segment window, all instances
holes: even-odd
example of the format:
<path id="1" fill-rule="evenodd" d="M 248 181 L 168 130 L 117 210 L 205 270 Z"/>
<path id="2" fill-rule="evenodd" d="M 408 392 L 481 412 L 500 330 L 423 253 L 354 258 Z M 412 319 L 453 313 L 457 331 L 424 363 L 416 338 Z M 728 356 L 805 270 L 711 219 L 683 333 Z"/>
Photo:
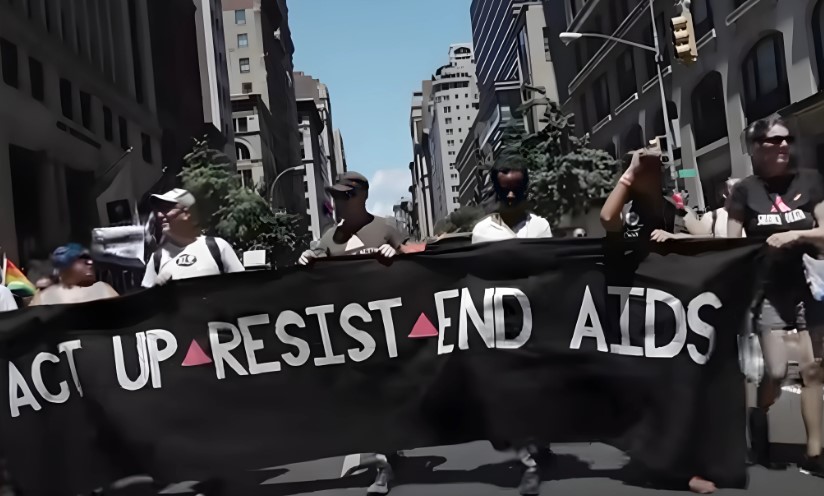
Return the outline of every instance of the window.
<path id="1" fill-rule="evenodd" d="M 119 131 L 120 145 L 122 149 L 126 150 L 129 148 L 128 131 L 128 125 L 126 119 L 121 116 L 118 118 L 119 122 Z"/>
<path id="2" fill-rule="evenodd" d="M 693 18 L 694 28 L 696 40 L 700 39 L 713 29 L 713 23 L 711 3 L 710 0 L 694 0 L 691 5 L 691 11 Z"/>
<path id="3" fill-rule="evenodd" d="M 691 100 L 693 115 L 693 123 L 692 127 L 694 134 L 696 148 L 700 149 L 722 138 L 727 136 L 726 114 L 722 79 L 720 73 L 713 71 L 706 75 L 693 90 Z"/>
<path id="4" fill-rule="evenodd" d="M 73 92 L 71 82 L 61 77 L 60 82 L 60 94 L 62 115 L 69 119 L 73 119 Z"/>
<path id="5" fill-rule="evenodd" d="M 629 7 L 628 0 L 609 0 L 610 15 L 615 29 L 619 27 L 629 14 Z"/>
<path id="6" fill-rule="evenodd" d="M 453 121 L 452 118 L 446 118 L 445 120 L 445 124 L 450 125 L 448 124 L 452 124 Z"/>
<path id="7" fill-rule="evenodd" d="M 235 24 L 238 25 L 245 25 L 246 23 L 246 11 L 244 10 L 235 10 Z"/>
<path id="8" fill-rule="evenodd" d="M 246 169 L 240 171 L 241 178 L 243 186 L 247 188 L 254 188 L 254 184 L 253 177 L 251 169 Z"/>
<path id="9" fill-rule="evenodd" d="M 586 96 L 581 96 L 579 103 L 579 119 L 576 120 L 576 125 L 580 130 L 580 134 L 584 134 L 590 131 L 590 125 L 588 103 Z"/>
<path id="10" fill-rule="evenodd" d="M 44 76 L 43 66 L 36 58 L 29 57 L 29 66 L 31 90 L 32 97 L 37 100 L 42 102 L 45 101 Z"/>
<path id="11" fill-rule="evenodd" d="M 455 156 L 456 154 L 456 152 L 454 151 L 449 151 L 448 154 L 448 156 Z"/>
<path id="12" fill-rule="evenodd" d="M 444 113 L 451 113 L 451 107 L 449 106 L 445 106 L 443 110 L 444 110 Z"/>
<path id="13" fill-rule="evenodd" d="M 623 138 L 622 144 L 624 153 L 628 153 L 634 150 L 637 150 L 644 147 L 643 133 L 640 124 L 634 124 L 626 133 Z"/>
<path id="14" fill-rule="evenodd" d="M 672 44 L 666 33 L 667 25 L 669 25 L 669 20 L 666 20 L 662 13 L 656 20 L 656 27 L 659 34 L 659 38 L 663 43 L 662 55 L 663 59 L 662 64 L 662 68 L 666 67 L 670 65 L 670 47 Z M 657 65 L 655 59 L 655 54 L 645 50 L 646 56 L 647 78 L 650 80 L 657 76 Z M 644 42 L 649 46 L 654 46 L 652 27 L 651 25 L 645 30 Z"/>
<path id="15" fill-rule="evenodd" d="M 153 161 L 152 148 L 151 139 L 146 133 L 141 133 L 141 144 L 142 154 L 143 160 L 147 163 L 152 163 Z"/>
<path id="16" fill-rule="evenodd" d="M 633 51 L 627 48 L 619 58 L 618 56 L 617 65 L 618 89 L 620 103 L 625 101 L 637 92 L 637 86 L 635 74 L 635 68 L 633 62 Z"/>
<path id="17" fill-rule="evenodd" d="M 250 71 L 250 59 L 248 58 L 240 58 L 239 60 L 239 64 L 240 72 L 243 73 L 249 73 Z"/>
<path id="18" fill-rule="evenodd" d="M 7 40 L 0 38 L 0 58 L 3 81 L 8 85 L 17 88 L 19 84 L 18 67 L 18 57 L 17 46 Z"/>
<path id="19" fill-rule="evenodd" d="M 236 142 L 236 153 L 238 160 L 250 160 L 251 156 L 249 148 L 244 144 L 240 142 Z"/>
<path id="20" fill-rule="evenodd" d="M 105 139 L 109 142 L 113 142 L 113 117 L 111 109 L 105 106 L 103 108 L 104 130 L 104 135 Z"/>
<path id="21" fill-rule="evenodd" d="M 245 116 L 241 118 L 237 119 L 237 131 L 243 133 L 248 132 L 248 120 Z"/>
<path id="22" fill-rule="evenodd" d="M 451 189 L 453 193 L 455 193 L 459 192 L 459 187 L 457 186 L 452 186 Z"/>
<path id="23" fill-rule="evenodd" d="M 244 33 L 237 35 L 237 44 L 238 48 L 244 48 L 249 46 L 248 39 L 248 34 Z"/>
<path id="24" fill-rule="evenodd" d="M 448 146 L 453 146 L 455 145 L 455 141 L 453 140 L 448 140 L 447 142 Z"/>
<path id="25" fill-rule="evenodd" d="M 453 129 L 449 128 L 445 130 L 447 135 L 452 135 L 454 134 Z"/>
<path id="26" fill-rule="evenodd" d="M 610 115 L 610 109 L 609 86 L 607 80 L 607 75 L 604 74 L 598 78 L 594 84 L 594 92 L 595 114 L 596 120 L 599 122 Z"/>
<path id="27" fill-rule="evenodd" d="M 242 83 L 242 93 L 244 94 L 248 94 L 252 93 L 253 89 L 253 83 Z"/>
<path id="28" fill-rule="evenodd" d="M 82 126 L 89 130 L 92 130 L 92 118 L 91 97 L 88 93 L 81 91 L 79 92 L 80 98 L 81 120 Z"/>
<path id="29" fill-rule="evenodd" d="M 742 75 L 744 82 L 744 108 L 746 117 L 749 122 L 765 117 L 790 104 L 789 89 L 784 58 L 783 36 L 779 33 L 775 33 L 760 40 L 750 51 L 745 58 L 742 67 Z"/>

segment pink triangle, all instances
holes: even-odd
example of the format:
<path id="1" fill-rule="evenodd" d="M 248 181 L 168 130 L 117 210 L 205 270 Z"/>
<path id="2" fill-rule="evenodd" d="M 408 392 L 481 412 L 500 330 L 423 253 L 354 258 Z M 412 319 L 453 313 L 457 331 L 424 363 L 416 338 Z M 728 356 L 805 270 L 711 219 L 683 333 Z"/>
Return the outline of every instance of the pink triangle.
<path id="1" fill-rule="evenodd" d="M 193 366 L 197 366 L 212 363 L 212 359 L 206 354 L 194 338 L 191 343 L 186 356 L 182 364 L 183 367 Z"/>
<path id="2" fill-rule="evenodd" d="M 413 339 L 435 337 L 439 335 L 437 330 L 425 314 L 426 313 L 421 313 L 412 330 L 408 337 Z"/>

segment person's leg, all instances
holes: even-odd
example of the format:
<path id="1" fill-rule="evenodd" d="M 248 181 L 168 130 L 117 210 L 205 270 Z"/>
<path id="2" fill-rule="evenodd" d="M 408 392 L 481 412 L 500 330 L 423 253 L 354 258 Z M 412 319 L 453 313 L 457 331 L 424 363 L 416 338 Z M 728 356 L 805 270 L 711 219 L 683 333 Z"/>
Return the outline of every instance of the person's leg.
<path id="1" fill-rule="evenodd" d="M 811 457 L 819 456 L 822 450 L 821 441 L 822 415 L 824 411 L 824 397 L 822 397 L 822 387 L 820 367 L 816 362 L 811 338 L 809 331 L 803 331 L 798 333 L 799 349 L 799 363 L 803 384 L 801 390 L 801 413 L 807 433 L 807 455 Z"/>
<path id="2" fill-rule="evenodd" d="M 540 494 L 540 489 L 541 481 L 537 463 L 533 457 L 533 453 L 537 452 L 537 446 L 530 444 L 519 444 L 519 447 L 515 450 L 519 459 L 524 466 L 525 470 L 519 485 L 519 494 L 526 496 L 535 496 Z"/>

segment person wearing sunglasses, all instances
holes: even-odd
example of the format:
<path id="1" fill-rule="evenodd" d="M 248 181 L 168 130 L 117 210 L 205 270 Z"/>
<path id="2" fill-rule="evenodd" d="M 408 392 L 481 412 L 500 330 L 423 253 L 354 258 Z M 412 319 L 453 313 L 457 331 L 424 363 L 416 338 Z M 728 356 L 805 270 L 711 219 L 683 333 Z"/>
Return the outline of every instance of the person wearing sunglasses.
<path id="1" fill-rule="evenodd" d="M 51 257 L 51 261 L 57 275 L 58 282 L 36 293 L 29 306 L 65 304 L 73 304 L 117 297 L 118 293 L 107 283 L 98 281 L 95 272 L 94 263 L 88 250 L 79 244 L 71 243 L 54 249 Z"/>
<path id="2" fill-rule="evenodd" d="M 817 171 L 795 168 L 791 159 L 793 137 L 784 121 L 776 117 L 755 121 L 747 128 L 745 136 L 752 162 L 753 174 L 736 185 L 727 201 L 728 221 L 728 238 L 741 237 L 745 228 L 748 237 L 765 238 L 769 248 L 765 262 L 763 287 L 753 309 L 753 328 L 758 334 L 764 356 L 766 374 L 759 387 L 757 407 L 750 411 L 750 434 L 755 461 L 766 466 L 774 466 L 770 458 L 767 412 L 780 393 L 782 382 L 787 376 L 791 348 L 796 347 L 802 384 L 801 412 L 807 435 L 806 456 L 800 466 L 802 471 L 824 477 L 821 450 L 823 401 L 822 396 L 822 368 L 815 360 L 822 350 L 814 348 L 811 332 L 820 333 L 824 324 L 824 315 L 806 283 L 802 259 L 803 253 L 818 258 L 824 248 L 824 186 Z"/>
<path id="3" fill-rule="evenodd" d="M 404 245 L 409 240 L 384 218 L 373 215 L 367 211 L 366 202 L 368 198 L 369 186 L 368 180 L 362 175 L 353 171 L 342 174 L 334 185 L 325 188 L 335 202 L 335 212 L 338 223 L 327 231 L 322 237 L 300 256 L 298 264 L 307 265 L 314 259 L 322 257 L 332 257 L 354 255 L 375 254 L 384 258 L 392 258 L 398 251 L 405 252 Z"/>

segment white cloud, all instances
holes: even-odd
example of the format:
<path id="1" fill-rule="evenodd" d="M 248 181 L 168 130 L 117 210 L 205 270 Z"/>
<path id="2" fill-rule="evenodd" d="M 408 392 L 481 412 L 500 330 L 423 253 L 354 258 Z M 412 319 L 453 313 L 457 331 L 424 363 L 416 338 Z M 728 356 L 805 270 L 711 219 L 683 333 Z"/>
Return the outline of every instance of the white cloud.
<path id="1" fill-rule="evenodd" d="M 367 207 L 370 212 L 379 216 L 393 216 L 393 206 L 403 197 L 410 197 L 409 188 L 411 184 L 411 176 L 410 171 L 406 168 L 396 168 L 392 169 L 378 169 L 369 180 L 369 197 L 367 203 Z"/>

